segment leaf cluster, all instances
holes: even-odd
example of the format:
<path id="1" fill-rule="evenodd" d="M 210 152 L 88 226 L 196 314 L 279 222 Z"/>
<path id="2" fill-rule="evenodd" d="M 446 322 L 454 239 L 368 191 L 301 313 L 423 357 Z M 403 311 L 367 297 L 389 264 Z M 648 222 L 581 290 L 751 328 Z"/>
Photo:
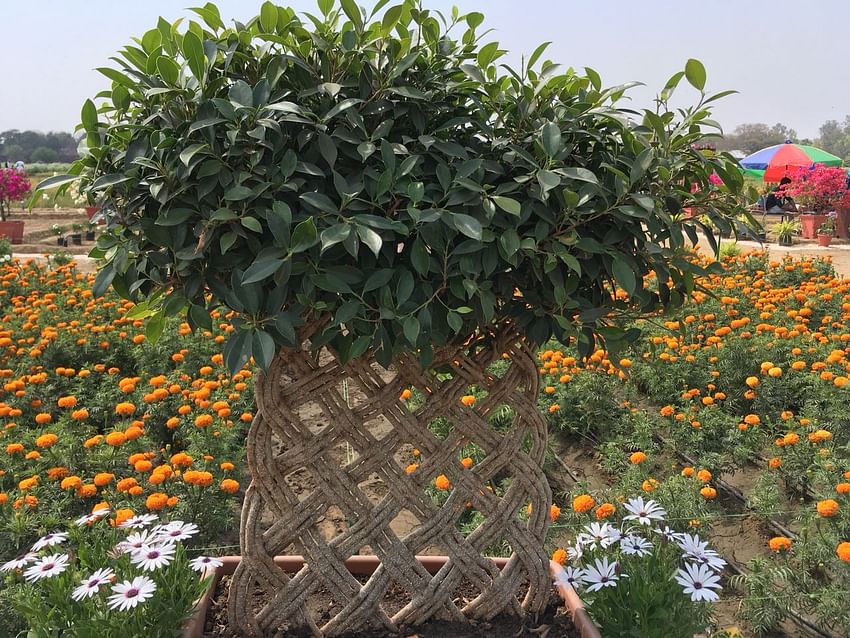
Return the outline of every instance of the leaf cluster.
<path id="1" fill-rule="evenodd" d="M 413 351 L 428 365 L 435 348 L 509 322 L 535 342 L 574 339 L 587 351 L 600 336 L 612 347 L 637 336 L 618 327 L 623 319 L 683 302 L 701 269 L 685 257 L 685 240 L 696 241 L 697 222 L 682 217 L 681 209 L 698 205 L 719 229 L 730 228 L 743 182 L 730 156 L 704 156 L 694 145 L 720 130 L 710 118 L 710 103 L 722 95 L 705 95 L 705 69 L 694 59 L 668 83 L 654 107 L 638 113 L 619 106 L 628 86 L 604 88 L 596 71 L 565 69 L 542 59 L 547 44 L 539 46 L 517 71 L 499 63 L 506 52 L 483 31 L 481 13 L 443 15 L 409 0 L 392 6 L 381 0 L 370 14 L 350 0 L 319 0 L 319 15 L 301 15 L 266 1 L 254 19 L 227 27 L 213 3 L 192 9 L 200 21 L 160 22 L 113 58 L 118 68 L 99 69 L 113 84 L 82 108 L 85 153 L 68 174 L 42 182 L 43 189 L 81 179 L 81 190 L 99 202 L 108 225 L 92 255 L 105 260 L 94 291 L 100 294 L 110 286 L 139 304 L 135 316 L 149 315 L 148 335 L 157 337 L 167 316 L 184 314 L 193 326 L 208 326 L 210 308 L 223 306 L 235 312 L 225 358 L 235 369 L 252 357 L 265 368 L 278 348 L 297 344 L 304 321 L 322 320 L 312 345 L 333 347 L 345 361 L 370 352 L 385 366 L 402 351 Z M 674 113 L 666 102 L 684 76 L 701 94 L 697 106 Z M 643 285 L 651 272 L 660 282 L 654 289 Z M 710 175 L 719 175 L 724 185 L 711 187 Z"/>

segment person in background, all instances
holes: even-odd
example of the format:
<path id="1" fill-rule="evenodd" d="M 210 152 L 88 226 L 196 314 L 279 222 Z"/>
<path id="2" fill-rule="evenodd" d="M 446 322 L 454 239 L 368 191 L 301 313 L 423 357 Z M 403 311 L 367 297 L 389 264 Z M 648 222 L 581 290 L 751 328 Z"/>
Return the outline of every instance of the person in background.
<path id="1" fill-rule="evenodd" d="M 15 168 L 17 171 L 22 173 L 25 172 L 25 165 L 23 161 L 19 160 L 15 163 Z"/>
<path id="2" fill-rule="evenodd" d="M 792 198 L 784 194 L 784 186 L 791 183 L 791 179 L 787 177 L 783 177 L 780 181 L 778 186 L 774 187 L 768 195 L 765 201 L 765 209 L 767 213 L 774 214 L 783 214 L 787 212 L 796 212 L 797 208 Z"/>

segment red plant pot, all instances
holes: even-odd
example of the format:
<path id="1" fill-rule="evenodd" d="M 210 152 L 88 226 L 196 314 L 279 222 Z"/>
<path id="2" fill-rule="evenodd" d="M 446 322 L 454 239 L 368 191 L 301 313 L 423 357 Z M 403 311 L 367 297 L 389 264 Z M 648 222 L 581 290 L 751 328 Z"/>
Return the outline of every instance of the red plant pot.
<path id="1" fill-rule="evenodd" d="M 601 633 L 588 614 L 581 600 L 567 581 L 562 566 L 550 560 L 550 571 L 557 590 L 570 614 L 575 626 L 582 638 L 602 638 Z M 225 556 L 218 559 L 222 561 L 222 566 L 214 570 L 207 591 L 197 603 L 195 613 L 183 627 L 182 638 L 203 638 L 205 620 L 208 613 L 217 584 L 222 576 L 233 574 L 241 560 L 241 556 Z M 371 555 L 363 556 L 357 555 L 346 560 L 346 566 L 353 575 L 372 575 L 380 564 L 379 558 Z M 303 567 L 305 560 L 300 556 L 277 556 L 273 562 L 287 573 L 296 573 Z M 436 574 L 445 564 L 449 557 L 445 556 L 417 556 L 418 560 L 429 573 Z M 501 569 L 507 564 L 508 558 L 493 558 L 494 563 Z"/>
<path id="2" fill-rule="evenodd" d="M 0 221 L 0 237 L 5 237 L 10 240 L 12 244 L 23 244 L 24 222 L 25 221 L 15 220 L 13 221 Z"/>
<path id="3" fill-rule="evenodd" d="M 806 213 L 801 215 L 800 214 L 801 232 L 802 237 L 808 239 L 815 239 L 817 235 L 817 230 L 827 219 L 827 215 Z"/>
<path id="4" fill-rule="evenodd" d="M 822 234 L 818 233 L 817 236 L 817 241 L 819 246 L 824 247 L 828 247 L 830 244 L 833 235 L 826 234 Z"/>
<path id="5" fill-rule="evenodd" d="M 86 207 L 85 210 L 88 219 L 91 220 L 94 216 L 94 215 L 100 211 L 100 207 Z M 105 221 L 102 217 L 98 222 L 99 225 L 105 224 Z"/>
<path id="6" fill-rule="evenodd" d="M 836 225 L 836 236 L 845 239 L 850 238 L 850 208 L 840 208 L 837 210 Z"/>

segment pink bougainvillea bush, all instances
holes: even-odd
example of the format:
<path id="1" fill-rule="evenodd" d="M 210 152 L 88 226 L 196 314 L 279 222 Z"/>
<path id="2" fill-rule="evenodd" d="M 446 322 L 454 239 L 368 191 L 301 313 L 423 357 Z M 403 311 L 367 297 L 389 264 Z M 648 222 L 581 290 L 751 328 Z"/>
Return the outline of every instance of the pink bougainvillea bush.
<path id="1" fill-rule="evenodd" d="M 5 221 L 7 215 L 11 209 L 12 202 L 22 200 L 31 190 L 31 184 L 28 177 L 24 172 L 11 168 L 0 168 L 0 221 Z"/>
<path id="2" fill-rule="evenodd" d="M 784 186 L 784 193 L 795 199 L 801 210 L 812 210 L 817 212 L 834 211 L 845 195 L 846 191 L 847 174 L 843 168 L 818 165 L 814 169 L 802 168 L 798 169 L 789 175 L 791 183 Z"/>

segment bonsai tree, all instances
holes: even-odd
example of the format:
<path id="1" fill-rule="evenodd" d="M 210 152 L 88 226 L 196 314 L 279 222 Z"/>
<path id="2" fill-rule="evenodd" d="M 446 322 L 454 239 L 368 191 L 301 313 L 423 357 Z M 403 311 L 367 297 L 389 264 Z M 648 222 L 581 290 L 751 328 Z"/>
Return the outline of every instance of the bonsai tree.
<path id="1" fill-rule="evenodd" d="M 318 14 L 302 17 L 266 1 L 254 19 L 227 27 L 212 3 L 192 10 L 201 18 L 183 29 L 164 20 L 120 52 L 119 68 L 100 69 L 113 82 L 99 104 L 85 102 L 81 119 L 87 147 L 69 175 L 48 179 L 41 188 L 80 181 L 80 191 L 99 202 L 107 225 L 91 255 L 105 260 L 95 282 L 95 295 L 111 287 L 137 304 L 132 317 L 148 316 L 148 336 L 161 334 L 167 317 L 184 317 L 192 327 L 210 326 L 210 312 L 223 306 L 233 327 L 223 355 L 232 371 L 253 359 L 266 372 L 257 379 L 258 410 L 247 441 L 252 480 L 242 512 L 243 558 L 230 590 L 230 618 L 243 634 L 268 635 L 285 619 L 308 626 L 300 590 L 319 578 L 343 611 L 326 623 L 327 633 L 358 629 L 375 619 L 387 578 L 371 579 L 357 609 L 348 607 L 361 585 L 339 563 L 368 543 L 410 593 L 413 601 L 387 622 L 413 626 L 442 611 L 461 579 L 469 578 L 482 593 L 456 616 L 487 618 L 516 609 L 515 594 L 523 581 L 529 585 L 523 608 L 535 612 L 547 604 L 550 584 L 544 547 L 551 493 L 542 470 L 547 430 L 535 402 L 539 380 L 532 347 L 554 337 L 590 352 L 600 337 L 611 350 L 637 336 L 624 321 L 684 302 L 703 269 L 687 254 L 700 226 L 717 249 L 709 225 L 679 214 L 685 206 L 703 211 L 713 227 L 729 232 L 739 211 L 743 179 L 730 155 L 705 155 L 697 145 L 716 134 L 703 66 L 693 59 L 670 79 L 652 108 L 637 114 L 619 105 L 629 86 L 606 88 L 595 71 L 560 70 L 538 46 L 519 70 L 502 67 L 503 48 L 487 36 L 481 13 L 441 15 L 410 1 L 365 12 L 351 0 L 320 0 Z M 307 561 L 294 587 L 266 567 L 297 538 Z M 351 525 L 330 543 L 316 528 L 316 518 L 332 503 L 347 511 Z M 431 580 L 414 555 L 429 544 L 447 547 L 452 561 Z M 467 471 L 452 459 L 462 441 L 485 442 L 488 460 Z M 497 537 L 510 539 L 512 563 L 500 573 L 480 552 Z M 372 472 L 382 479 L 389 491 L 375 506 L 358 498 L 357 483 Z M 402 508 L 414 513 L 425 529 L 400 539 L 386 527 Z M 281 477 L 302 470 L 322 481 L 303 503 Z M 684 79 L 699 93 L 695 107 L 673 112 L 667 102 Z M 483 524 L 463 539 L 451 523 L 469 506 L 482 513 Z M 510 403 L 513 424 L 496 433 L 486 419 L 504 400 Z M 424 451 L 419 465 L 408 473 L 397 453 L 407 444 Z M 489 494 L 486 487 L 498 471 L 514 477 L 503 495 Z M 427 430 L 433 418 L 445 418 L 456 430 L 443 441 Z M 260 613 L 251 607 L 257 586 L 278 587 Z M 310 404 L 324 415 L 320 433 L 300 416 Z M 353 441 L 354 461 L 337 464 L 333 449 Z M 342 398 L 336 389 L 345 382 L 356 384 L 365 399 Z M 402 401 L 411 384 L 425 403 L 413 412 Z M 506 353 L 511 371 L 498 378 L 486 370 Z M 391 426 L 379 440 L 368 427 L 379 416 Z M 435 487 L 449 494 L 436 505 L 427 491 Z M 261 526 L 266 511 L 275 520 L 273 532 Z M 480 403 L 465 390 L 472 383 L 483 395 Z M 396 371 L 378 376 L 372 361 Z"/>
<path id="2" fill-rule="evenodd" d="M 7 216 L 11 211 L 12 202 L 22 200 L 31 192 L 31 184 L 26 174 L 13 168 L 0 168 L 0 221 L 6 222 Z"/>

